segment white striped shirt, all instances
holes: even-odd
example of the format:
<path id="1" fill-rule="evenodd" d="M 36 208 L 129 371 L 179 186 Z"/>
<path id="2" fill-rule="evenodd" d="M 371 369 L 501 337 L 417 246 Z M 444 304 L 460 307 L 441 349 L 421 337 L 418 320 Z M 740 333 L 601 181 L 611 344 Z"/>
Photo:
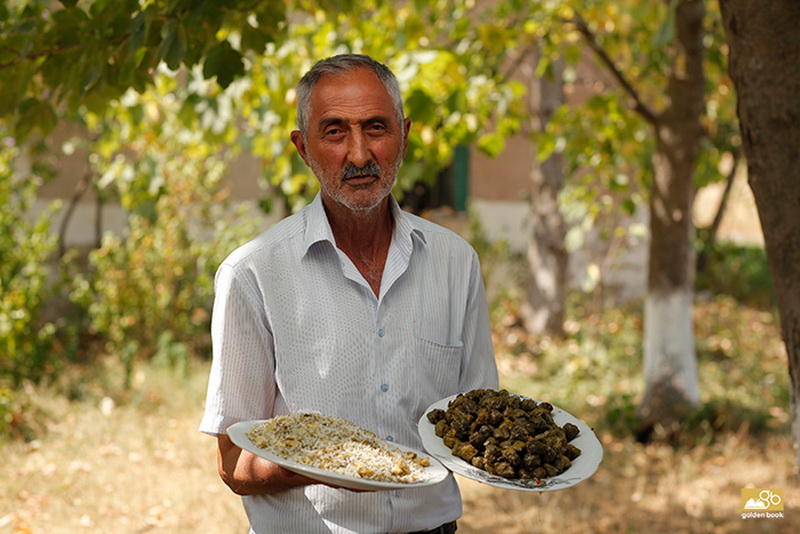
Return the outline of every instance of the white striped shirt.
<path id="1" fill-rule="evenodd" d="M 395 200 L 389 197 L 395 223 L 378 297 L 348 257 L 337 248 L 319 194 L 308 207 L 285 219 L 232 253 L 218 269 L 212 322 L 213 358 L 201 431 L 215 436 L 235 422 L 289 413 L 314 411 L 350 420 L 388 440 L 422 450 L 416 424 L 426 407 L 445 396 L 479 387 L 497 387 L 497 374 L 491 342 L 488 315 L 477 255 L 457 234 L 399 209 Z M 460 493 L 451 474 L 443 483 L 424 488 L 358 494 L 317 484 L 271 495 L 242 497 L 253 533 L 363 533 L 406 532 L 433 528 L 461 516 Z"/>

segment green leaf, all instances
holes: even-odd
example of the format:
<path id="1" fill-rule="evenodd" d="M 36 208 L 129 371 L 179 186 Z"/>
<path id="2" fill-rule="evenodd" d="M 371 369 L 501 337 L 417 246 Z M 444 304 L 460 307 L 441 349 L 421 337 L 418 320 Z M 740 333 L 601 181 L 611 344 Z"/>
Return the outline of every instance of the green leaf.
<path id="1" fill-rule="evenodd" d="M 537 135 L 537 158 L 539 161 L 543 161 L 550 157 L 555 150 L 556 146 L 556 138 L 554 135 L 544 134 Z"/>
<path id="2" fill-rule="evenodd" d="M 130 35 L 128 39 L 128 48 L 130 52 L 137 50 L 144 45 L 147 33 L 147 22 L 144 12 L 140 11 L 136 15 L 131 21 L 130 30 Z"/>
<path id="3" fill-rule="evenodd" d="M 101 14 L 105 11 L 110 7 L 124 7 L 123 1 L 124 2 L 129 0 L 95 0 L 92 4 L 89 9 L 90 14 L 96 17 Z"/>
<path id="4" fill-rule="evenodd" d="M 38 100 L 33 98 L 29 98 L 20 105 L 20 110 L 19 118 L 15 126 L 15 136 L 20 139 L 25 139 L 35 128 L 45 133 L 49 132 L 57 125 L 57 117 L 51 105 L 47 102 Z"/>
<path id="5" fill-rule="evenodd" d="M 77 2 L 77 0 L 60 0 L 60 3 L 66 8 L 68 8 L 76 6 Z"/>
<path id="6" fill-rule="evenodd" d="M 248 24 L 245 24 L 241 33 L 241 48 L 245 50 L 251 50 L 258 54 L 262 54 L 264 51 L 266 46 L 269 41 L 269 37 L 265 32 L 258 28 L 254 28 Z"/>
<path id="7" fill-rule="evenodd" d="M 85 33 L 86 27 L 90 22 L 89 17 L 80 8 L 74 7 L 71 7 L 56 11 L 52 15 L 53 25 L 49 33 L 53 36 L 58 44 L 64 46 L 81 43 L 86 37 Z"/>
<path id="8" fill-rule="evenodd" d="M 265 196 L 260 199 L 258 204 L 263 213 L 267 214 L 271 214 L 273 209 L 273 202 L 272 197 Z"/>
<path id="9" fill-rule="evenodd" d="M 501 153 L 505 146 L 505 140 L 504 136 L 496 132 L 483 135 L 478 141 L 478 148 L 489 156 L 491 157 L 495 157 Z"/>
<path id="10" fill-rule="evenodd" d="M 636 202 L 630 198 L 625 198 L 622 203 L 622 208 L 627 214 L 631 216 L 635 214 L 637 209 Z"/>
<path id="11" fill-rule="evenodd" d="M 165 35 L 163 40 L 159 49 L 159 56 L 166 62 L 168 67 L 173 70 L 177 70 L 185 54 L 185 44 L 182 38 L 181 28 L 176 20 L 170 20 L 167 24 L 164 30 Z"/>
<path id="12" fill-rule="evenodd" d="M 87 92 L 94 86 L 101 77 L 103 72 L 101 68 L 96 67 L 92 66 L 86 74 L 81 83 L 81 87 L 82 91 Z"/>
<path id="13" fill-rule="evenodd" d="M 422 123 L 428 123 L 435 117 L 436 111 L 436 103 L 428 93 L 419 88 L 415 88 L 406 99 L 406 104 L 409 117 L 412 117 L 414 121 L 418 121 Z"/>
<path id="14" fill-rule="evenodd" d="M 658 28 L 653 38 L 653 46 L 656 48 L 661 48 L 670 44 L 674 38 L 675 26 L 675 13 L 677 5 L 677 0 L 671 0 L 668 9 L 668 15 L 667 17 Z"/>
<path id="15" fill-rule="evenodd" d="M 226 88 L 236 77 L 244 74 L 244 66 L 241 54 L 237 51 L 233 49 L 228 41 L 223 41 L 214 47 L 209 51 L 203 66 L 203 75 L 207 78 L 216 77 L 218 83 L 222 88 Z"/>

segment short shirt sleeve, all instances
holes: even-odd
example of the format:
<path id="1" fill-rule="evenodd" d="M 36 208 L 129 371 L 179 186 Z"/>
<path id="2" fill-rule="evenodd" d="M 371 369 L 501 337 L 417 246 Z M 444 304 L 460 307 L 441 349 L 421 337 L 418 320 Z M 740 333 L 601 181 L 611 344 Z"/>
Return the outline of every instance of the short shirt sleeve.
<path id="1" fill-rule="evenodd" d="M 239 421 L 271 417 L 274 408 L 276 389 L 274 374 L 274 343 L 263 298 L 251 271 L 245 266 L 235 266 L 223 264 L 217 272 L 215 280 L 215 296 L 211 325 L 213 357 L 204 412 L 199 431 L 212 435 L 222 434 L 231 425 Z"/>

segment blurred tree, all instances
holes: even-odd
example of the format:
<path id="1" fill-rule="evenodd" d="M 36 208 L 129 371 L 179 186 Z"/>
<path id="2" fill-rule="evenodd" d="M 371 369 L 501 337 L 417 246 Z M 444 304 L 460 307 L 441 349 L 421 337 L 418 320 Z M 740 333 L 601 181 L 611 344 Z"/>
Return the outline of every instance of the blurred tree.
<path id="1" fill-rule="evenodd" d="M 543 161 L 534 161 L 530 172 L 531 196 L 529 211 L 530 217 L 530 232 L 528 236 L 526 298 L 521 309 L 527 331 L 535 334 L 544 333 L 559 337 L 564 335 L 563 323 L 565 318 L 568 269 L 568 254 L 565 244 L 566 224 L 558 201 L 566 179 L 562 153 L 554 152 Z M 543 132 L 557 109 L 564 104 L 563 75 L 565 62 L 559 58 L 548 65 L 548 69 L 533 81 L 529 109 L 533 132 Z"/>
<path id="2" fill-rule="evenodd" d="M 156 74 L 153 85 L 140 94 L 129 90 L 120 101 L 111 102 L 105 114 L 83 113 L 84 127 L 92 134 L 74 142 L 88 142 L 90 166 L 96 189 L 105 197 L 116 199 L 127 213 L 127 226 L 123 235 L 105 235 L 100 246 L 89 254 L 89 273 L 77 276 L 70 298 L 87 312 L 89 333 L 102 340 L 107 353 L 119 356 L 125 368 L 125 386 L 130 388 L 136 357 L 159 358 L 185 368 L 188 355 L 208 354 L 208 320 L 213 299 L 213 271 L 226 254 L 258 232 L 253 221 L 232 206 L 221 180 L 233 152 L 227 149 L 226 129 L 217 132 L 200 126 L 201 115 L 182 108 L 189 89 L 168 73 Z M 210 89 L 211 83 L 192 88 L 196 96 Z"/>
<path id="3" fill-rule="evenodd" d="M 55 126 L 58 117 L 64 110 L 75 112 L 81 109 L 100 111 L 130 88 L 141 91 L 151 84 L 156 67 L 164 61 L 172 70 L 201 64 L 206 77 L 215 79 L 224 88 L 244 72 L 243 52 L 261 53 L 268 42 L 273 42 L 285 34 L 287 3 L 277 1 L 253 2 L 241 0 L 198 2 L 183 0 L 150 1 L 126 0 L 97 0 L 80 2 L 76 0 L 11 0 L 0 5 L 0 69 L 4 82 L 0 88 L 0 116 L 12 124 L 17 138 L 21 140 L 33 130 L 49 131 Z M 234 49 L 227 39 L 225 29 L 240 28 L 243 34 L 240 49 Z"/>
<path id="4" fill-rule="evenodd" d="M 638 202 L 627 176 L 638 175 L 649 197 L 650 239 L 644 349 L 646 387 L 640 410 L 645 428 L 651 428 L 655 422 L 680 418 L 699 398 L 692 320 L 693 282 L 694 278 L 692 208 L 694 187 L 720 177 L 717 168 L 720 157 L 734 146 L 728 83 L 724 79 L 724 58 L 716 12 L 707 17 L 703 0 L 682 0 L 648 3 L 633 1 L 576 0 L 568 3 L 573 14 L 561 18 L 581 39 L 614 86 L 588 98 L 585 105 L 573 110 L 565 106 L 555 113 L 538 147 L 541 159 L 563 147 L 569 175 L 578 177 L 567 187 L 572 198 L 581 198 L 588 207 L 580 210 L 581 217 L 599 213 L 615 191 L 623 193 L 622 209 L 633 214 Z M 574 241 L 573 232 L 580 224 L 569 229 L 566 242 Z M 634 193 L 626 198 L 625 189 Z M 605 193 L 597 187 L 604 183 Z"/>
<path id="5" fill-rule="evenodd" d="M 650 193 L 650 241 L 648 275 L 648 293 L 645 304 L 645 338 L 644 342 L 645 394 L 640 408 L 646 425 L 681 415 L 688 405 L 692 406 L 699 402 L 699 394 L 692 320 L 694 275 L 692 205 L 694 189 L 693 176 L 700 150 L 705 89 L 703 36 L 704 2 L 700 0 L 685 0 L 671 3 L 670 12 L 675 24 L 671 42 L 673 53 L 665 89 L 669 100 L 665 107 L 657 114 L 645 108 L 639 111 L 653 127 L 656 141 L 653 184 Z"/>
<path id="6" fill-rule="evenodd" d="M 764 3 L 753 0 L 719 0 L 730 50 L 730 74 L 737 92 L 738 112 L 748 169 L 749 184 L 754 194 L 765 241 L 768 262 L 772 273 L 781 321 L 782 336 L 786 347 L 792 391 L 792 427 L 795 443 L 800 444 L 800 297 L 800 277 L 797 272 L 800 261 L 800 131 L 800 40 L 797 35 L 800 24 L 800 3 L 794 0 L 782 0 Z M 797 459 L 800 465 L 800 446 Z"/>

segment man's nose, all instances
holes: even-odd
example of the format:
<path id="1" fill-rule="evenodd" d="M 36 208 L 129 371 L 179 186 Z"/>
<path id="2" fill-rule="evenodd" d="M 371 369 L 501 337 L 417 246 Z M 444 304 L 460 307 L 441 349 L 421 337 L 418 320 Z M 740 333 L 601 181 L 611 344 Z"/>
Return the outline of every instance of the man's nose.
<path id="1" fill-rule="evenodd" d="M 349 162 L 360 168 L 367 164 L 371 159 L 369 150 L 365 136 L 362 131 L 354 131 L 352 135 L 349 137 L 348 156 Z"/>

